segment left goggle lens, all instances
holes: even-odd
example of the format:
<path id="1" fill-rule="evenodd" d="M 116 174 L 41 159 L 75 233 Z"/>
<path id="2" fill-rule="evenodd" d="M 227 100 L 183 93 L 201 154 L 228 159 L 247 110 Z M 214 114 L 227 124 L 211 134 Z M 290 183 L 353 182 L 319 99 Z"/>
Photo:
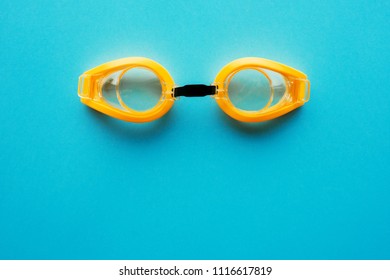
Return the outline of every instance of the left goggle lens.
<path id="1" fill-rule="evenodd" d="M 101 91 L 103 99 L 108 103 L 113 106 L 120 109 L 125 110 L 146 111 L 151 109 L 157 105 L 162 99 L 162 87 L 161 82 L 155 73 L 148 69 L 139 67 L 135 67 L 129 69 L 118 71 L 104 78 L 102 82 Z"/>

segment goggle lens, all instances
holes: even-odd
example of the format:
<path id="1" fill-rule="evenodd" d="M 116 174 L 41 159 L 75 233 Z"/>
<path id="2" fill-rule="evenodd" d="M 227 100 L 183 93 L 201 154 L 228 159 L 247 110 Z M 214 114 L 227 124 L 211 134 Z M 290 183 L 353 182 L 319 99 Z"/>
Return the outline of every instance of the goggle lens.
<path id="1" fill-rule="evenodd" d="M 107 103 L 121 109 L 125 110 L 146 111 L 151 109 L 157 105 L 161 99 L 162 95 L 162 86 L 160 80 L 155 73 L 148 69 L 139 67 L 128 69 L 123 71 L 119 71 L 112 74 L 103 79 L 102 86 L 102 96 Z"/>
<path id="2" fill-rule="evenodd" d="M 250 112 L 257 112 L 264 110 L 277 104 L 281 101 L 286 94 L 287 88 L 286 80 L 284 76 L 276 72 L 260 68 L 254 69 L 246 69 L 235 72 L 227 79 L 227 94 L 231 103 L 238 109 Z"/>

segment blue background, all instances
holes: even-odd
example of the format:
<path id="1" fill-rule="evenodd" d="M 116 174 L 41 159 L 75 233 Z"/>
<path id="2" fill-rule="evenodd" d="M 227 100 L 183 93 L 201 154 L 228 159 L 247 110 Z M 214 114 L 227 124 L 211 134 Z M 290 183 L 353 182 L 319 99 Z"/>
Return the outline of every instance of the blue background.
<path id="1" fill-rule="evenodd" d="M 5 259 L 390 259 L 390 176 L 389 5 L 388 1 L 68 1 L 40 1 L 2 1 L 0 31 L 1 38 L 0 165 L 0 258 Z M 302 108 L 276 120 L 254 125 L 239 123 L 226 116 L 211 98 L 181 98 L 164 118 L 149 124 L 125 123 L 96 112 L 80 103 L 77 94 L 78 75 L 104 62 L 128 56 L 146 56 L 165 66 L 179 85 L 194 83 L 211 83 L 219 70 L 233 59 L 248 56 L 259 56 L 278 61 L 305 72 L 311 80 L 311 101 Z"/>

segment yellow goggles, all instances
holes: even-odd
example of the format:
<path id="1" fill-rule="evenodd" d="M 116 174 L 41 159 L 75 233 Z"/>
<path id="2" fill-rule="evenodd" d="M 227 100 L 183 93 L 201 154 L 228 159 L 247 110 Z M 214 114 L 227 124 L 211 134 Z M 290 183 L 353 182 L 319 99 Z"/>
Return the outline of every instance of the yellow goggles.
<path id="1" fill-rule="evenodd" d="M 168 71 L 161 65 L 150 59 L 139 57 L 131 57 L 113 61 L 103 64 L 85 72 L 79 79 L 78 95 L 83 103 L 99 111 L 112 117 L 131 122 L 147 122 L 155 120 L 161 117 L 169 111 L 173 104 L 180 96 L 191 97 L 212 96 L 224 112 L 234 119 L 244 122 L 259 122 L 269 120 L 285 114 L 301 106 L 310 99 L 310 83 L 305 74 L 295 69 L 277 62 L 261 58 L 243 58 L 235 60 L 223 67 L 211 85 L 194 85 L 176 86 Z"/>

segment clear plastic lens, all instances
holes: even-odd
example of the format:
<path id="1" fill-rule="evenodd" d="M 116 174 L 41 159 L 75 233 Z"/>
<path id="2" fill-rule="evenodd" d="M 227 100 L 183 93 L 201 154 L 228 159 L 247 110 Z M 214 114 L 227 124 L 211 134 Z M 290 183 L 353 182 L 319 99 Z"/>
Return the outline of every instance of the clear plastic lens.
<path id="1" fill-rule="evenodd" d="M 152 72 L 146 69 L 140 68 L 132 68 L 123 75 L 120 81 L 119 88 L 121 98 L 124 104 L 128 107 L 134 110 L 140 111 L 144 111 L 153 108 L 159 101 L 162 95 L 162 88 L 161 83 L 158 77 Z"/>
<path id="2" fill-rule="evenodd" d="M 110 75 L 103 79 L 102 88 L 102 95 L 106 102 L 115 107 L 120 108 L 121 108 L 120 102 L 119 101 L 117 97 L 117 87 L 119 84 L 119 77 L 121 73 L 121 70 Z"/>
<path id="3" fill-rule="evenodd" d="M 236 108 L 248 111 L 258 111 L 267 106 L 272 95 L 270 83 L 266 76 L 262 73 L 256 70 L 248 69 L 237 72 L 230 80 L 228 87 L 228 95 L 230 100 Z"/>
<path id="4" fill-rule="evenodd" d="M 102 96 L 108 104 L 125 110 L 129 109 L 139 111 L 146 111 L 156 106 L 162 98 L 162 86 L 160 80 L 154 72 L 144 68 L 136 67 L 128 70 L 115 72 L 103 80 L 102 87 Z"/>
<path id="5" fill-rule="evenodd" d="M 270 80 L 272 89 L 273 89 L 273 98 L 272 102 L 270 106 L 272 106 L 278 104 L 282 99 L 285 95 L 287 90 L 287 84 L 286 79 L 282 74 L 269 70 L 263 70 L 268 76 Z"/>
<path id="6" fill-rule="evenodd" d="M 237 72 L 229 79 L 227 87 L 227 91 L 229 99 L 236 108 L 247 111 L 259 111 L 278 104 L 283 98 L 287 91 L 287 86 L 285 77 L 277 72 L 259 68 L 257 69 L 245 69 Z"/>

